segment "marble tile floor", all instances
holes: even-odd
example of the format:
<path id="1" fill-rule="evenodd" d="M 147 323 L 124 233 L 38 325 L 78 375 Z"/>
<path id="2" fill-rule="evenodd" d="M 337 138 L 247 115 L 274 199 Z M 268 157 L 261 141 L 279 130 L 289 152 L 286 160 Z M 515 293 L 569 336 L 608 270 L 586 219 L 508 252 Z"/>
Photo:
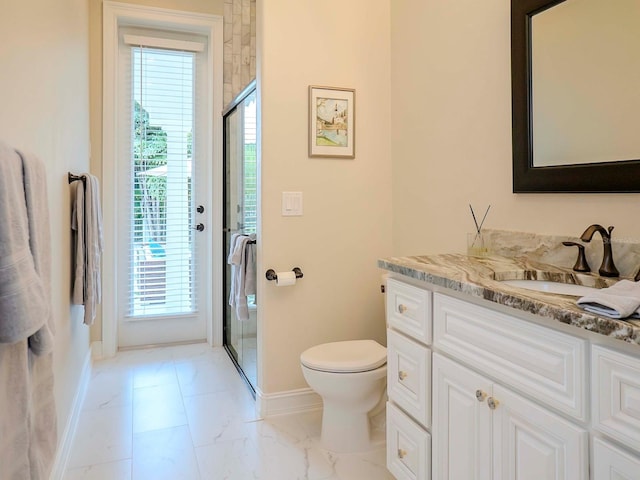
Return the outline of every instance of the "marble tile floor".
<path id="1" fill-rule="evenodd" d="M 334 454 L 321 448 L 319 441 L 321 411 L 259 419 L 256 415 L 254 400 L 224 350 L 203 344 L 196 344 L 121 352 L 111 359 L 95 362 L 64 480 L 216 480 L 220 479 L 239 480 L 393 480 L 386 468 L 384 444 L 378 449 L 366 454 Z"/>

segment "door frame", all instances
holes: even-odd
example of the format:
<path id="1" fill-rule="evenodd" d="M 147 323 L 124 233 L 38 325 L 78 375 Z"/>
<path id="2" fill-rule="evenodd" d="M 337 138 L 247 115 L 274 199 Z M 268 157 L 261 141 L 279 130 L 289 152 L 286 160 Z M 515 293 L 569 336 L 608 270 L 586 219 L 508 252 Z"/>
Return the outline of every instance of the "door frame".
<path id="1" fill-rule="evenodd" d="M 211 93 L 206 108 L 206 117 L 209 122 L 205 129 L 211 133 L 206 142 L 205 158 L 212 159 L 202 176 L 206 179 L 207 202 L 210 207 L 205 213 L 206 233 L 205 244 L 211 255 L 211 271 L 206 276 L 205 291 L 209 292 L 205 307 L 205 314 L 210 319 L 207 323 L 207 342 L 213 346 L 222 346 L 222 310 L 213 306 L 221 305 L 223 294 L 222 273 L 223 269 L 222 236 L 217 234 L 222 228 L 222 146 L 222 116 L 215 113 L 223 110 L 223 16 L 204 14 L 107 1 L 103 2 L 103 50 L 102 137 L 103 229 L 104 233 L 101 356 L 112 357 L 117 351 L 118 274 L 117 267 L 119 233 L 116 218 L 120 207 L 117 196 L 118 174 L 117 162 L 109 160 L 116 158 L 118 150 L 118 30 L 120 26 L 143 26 L 176 30 L 199 34 L 207 37 L 209 73 L 206 88 Z"/>

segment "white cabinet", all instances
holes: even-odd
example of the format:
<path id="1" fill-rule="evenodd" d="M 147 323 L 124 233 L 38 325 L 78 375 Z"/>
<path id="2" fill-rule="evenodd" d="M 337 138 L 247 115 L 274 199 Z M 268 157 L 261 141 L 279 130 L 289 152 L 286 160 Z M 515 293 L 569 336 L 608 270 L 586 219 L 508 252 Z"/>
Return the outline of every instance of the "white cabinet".
<path id="1" fill-rule="evenodd" d="M 594 438 L 593 443 L 593 480 L 637 480 L 640 476 L 640 459 L 600 438 Z"/>
<path id="2" fill-rule="evenodd" d="M 586 394 L 587 381 L 586 358 L 587 345 L 585 340 L 518 319 L 514 317 L 446 295 L 436 294 L 434 298 L 434 341 L 438 349 L 509 385 L 526 394 L 581 421 L 587 421 Z"/>
<path id="3" fill-rule="evenodd" d="M 426 282 L 423 288 L 390 277 L 387 283 L 388 358 L 387 463 L 390 472 L 399 480 L 579 480 L 640 480 L 640 355 L 629 349 L 623 352 L 607 339 L 561 332 L 516 312 L 512 315 L 506 311 L 431 290 Z"/>
<path id="4" fill-rule="evenodd" d="M 431 303 L 432 295 L 430 291 L 389 278 L 387 278 L 387 291 L 386 312 L 387 322 L 390 327 L 405 334 L 426 345 L 431 344 L 432 336 L 432 307 Z"/>
<path id="5" fill-rule="evenodd" d="M 491 394 L 496 409 L 492 411 L 493 419 L 493 452 L 494 466 L 493 479 L 498 480 L 537 480 L 541 479 L 554 480 L 582 480 L 588 478 L 588 432 L 584 429 L 496 383 Z"/>
<path id="6" fill-rule="evenodd" d="M 593 422 L 595 428 L 628 446 L 640 451 L 640 358 L 629 355 L 599 346 L 592 346 L 593 411 Z"/>
<path id="7" fill-rule="evenodd" d="M 491 390 L 491 383 L 480 375 L 438 354 L 433 354 L 433 436 L 432 455 L 433 461 L 432 478 L 440 480 L 491 480 L 491 416 L 486 404 L 488 394 Z M 480 401 L 476 396 L 477 391 Z"/>
<path id="8" fill-rule="evenodd" d="M 387 468 L 399 480 L 427 480 L 431 478 L 431 437 L 429 431 L 431 420 L 431 351 L 429 347 L 432 336 L 432 292 L 392 279 L 387 279 L 387 320 L 389 327 L 387 334 L 387 389 L 389 400 L 387 407 Z"/>
<path id="9" fill-rule="evenodd" d="M 390 329 L 387 334 L 387 389 L 389 397 L 406 412 L 424 427 L 429 427 L 431 422 L 431 353 L 428 348 Z"/>
<path id="10" fill-rule="evenodd" d="M 583 480 L 588 477 L 588 432 L 540 406 L 441 355 L 433 353 L 433 397 L 433 477 L 442 480 Z"/>
<path id="11" fill-rule="evenodd" d="M 390 472 L 399 480 L 424 480 L 430 478 L 431 437 L 428 433 L 391 402 L 387 402 L 387 466 Z"/>

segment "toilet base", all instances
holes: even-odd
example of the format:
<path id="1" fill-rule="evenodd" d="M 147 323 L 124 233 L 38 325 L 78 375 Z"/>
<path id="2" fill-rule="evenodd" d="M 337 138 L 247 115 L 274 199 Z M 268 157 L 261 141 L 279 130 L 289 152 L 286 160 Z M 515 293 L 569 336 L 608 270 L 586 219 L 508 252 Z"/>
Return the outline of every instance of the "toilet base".
<path id="1" fill-rule="evenodd" d="M 323 411 L 321 441 L 324 448 L 337 453 L 350 453 L 369 451 L 372 447 L 370 435 L 370 422 L 368 413 L 364 412 L 351 410 L 332 405 L 325 403 Z"/>

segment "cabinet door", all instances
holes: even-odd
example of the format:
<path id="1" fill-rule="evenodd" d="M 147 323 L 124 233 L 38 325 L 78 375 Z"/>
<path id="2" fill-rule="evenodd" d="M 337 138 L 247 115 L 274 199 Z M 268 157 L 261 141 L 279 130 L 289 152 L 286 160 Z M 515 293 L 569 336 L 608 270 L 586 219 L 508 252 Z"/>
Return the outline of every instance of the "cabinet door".
<path id="1" fill-rule="evenodd" d="M 616 447 L 601 439 L 596 437 L 593 441 L 593 465 L 594 479 L 599 480 L 632 480 L 637 479 L 640 474 L 640 459 Z"/>
<path id="2" fill-rule="evenodd" d="M 440 480 L 491 480 L 491 411 L 487 406 L 486 398 L 491 395 L 491 382 L 479 375 L 434 352 L 433 357 L 433 409 L 432 422 L 433 426 L 432 447 L 432 478 Z"/>
<path id="3" fill-rule="evenodd" d="M 583 480 L 588 478 L 588 432 L 557 415 L 496 384 L 493 388 L 493 396 L 487 401 L 493 405 L 493 448 L 494 480 Z"/>

